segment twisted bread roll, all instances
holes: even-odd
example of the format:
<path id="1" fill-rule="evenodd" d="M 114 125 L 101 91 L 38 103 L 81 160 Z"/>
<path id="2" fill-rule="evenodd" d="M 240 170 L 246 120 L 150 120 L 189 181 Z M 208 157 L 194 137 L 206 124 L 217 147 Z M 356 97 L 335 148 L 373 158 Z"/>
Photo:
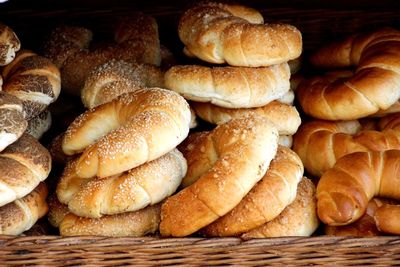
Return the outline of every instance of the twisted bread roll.
<path id="1" fill-rule="evenodd" d="M 11 235 L 18 235 L 25 231 L 29 229 L 35 224 L 38 219 L 42 217 L 47 213 L 48 209 L 46 201 L 47 193 L 48 193 L 46 185 L 44 183 L 40 183 L 33 191 L 24 197 L 15 201 L 4 206 L 0 207 L 0 234 Z"/>
<path id="2" fill-rule="evenodd" d="M 355 236 L 359 237 L 372 236 L 378 236 L 383 234 L 378 230 L 374 218 L 377 211 L 381 206 L 387 204 L 394 203 L 394 201 L 386 200 L 388 199 L 373 198 L 368 204 L 365 214 L 359 219 L 353 223 L 347 225 L 339 226 L 335 226 L 325 225 L 325 234 L 332 236 Z"/>
<path id="3" fill-rule="evenodd" d="M 48 105 L 56 100 L 60 93 L 61 85 L 59 69 L 48 59 L 37 55 L 28 51 L 20 51 L 17 55 L 13 62 L 8 65 L 3 69 L 2 74 L 4 82 L 3 90 L 17 97 L 22 100 L 25 113 L 25 116 L 28 120 L 36 116 L 44 110 Z"/>
<path id="4" fill-rule="evenodd" d="M 160 220 L 160 204 L 149 206 L 138 211 L 105 216 L 98 219 L 79 217 L 69 212 L 67 206 L 60 203 L 55 196 L 49 199 L 49 213 L 48 218 L 52 225 L 56 227 L 59 227 L 60 235 L 65 236 L 92 235 L 118 237 L 128 236 L 137 237 L 156 232 L 158 228 Z"/>
<path id="5" fill-rule="evenodd" d="M 283 63 L 300 56 L 302 49 L 302 41 L 301 34 L 294 26 L 282 24 L 263 24 L 263 19 L 261 14 L 253 9 L 237 5 L 231 5 L 212 3 L 202 3 L 186 11 L 180 19 L 178 29 L 179 36 L 185 47 L 184 51 L 187 55 L 194 56 L 211 63 L 227 63 L 234 66 L 249 66 L 253 67 L 266 66 Z"/>
<path id="6" fill-rule="evenodd" d="M 186 160 L 179 151 L 175 149 L 163 156 L 159 158 L 135 168 L 124 174 L 100 179 L 88 179 L 76 177 L 75 170 L 76 161 L 72 161 L 68 163 L 60 180 L 57 186 L 57 195 L 60 202 L 68 205 L 70 211 L 79 216 L 94 218 L 98 218 L 104 215 L 109 215 L 138 210 L 150 205 L 154 205 L 174 193 L 178 187 L 187 170 Z"/>
<path id="7" fill-rule="evenodd" d="M 241 201 L 238 205 L 225 215 L 202 229 L 201 232 L 207 236 L 233 236 L 250 230 L 270 221 L 276 217 L 291 203 L 295 200 L 298 184 L 302 178 L 304 169 L 300 159 L 294 152 L 287 148 L 280 146 L 275 157 L 271 162 L 269 168 L 264 176 Z"/>
<path id="8" fill-rule="evenodd" d="M 10 27 L 7 26 L 1 23 L 0 24 L 0 66 L 3 66 L 8 64 L 15 58 L 15 54 L 19 51 L 21 45 L 19 40 L 17 36 Z"/>
<path id="9" fill-rule="evenodd" d="M 358 121 L 336 122 L 320 121 L 318 120 L 303 124 L 294 136 L 293 149 L 301 158 L 307 171 L 311 174 L 318 177 L 322 175 L 325 171 L 333 166 L 337 160 L 343 156 L 354 152 L 363 151 L 381 151 L 389 149 L 400 149 L 400 130 L 397 128 L 400 123 L 400 119 L 395 124 L 396 118 L 400 115 L 396 115 L 391 118 L 392 124 L 387 128 L 380 131 L 365 130 L 361 131 L 361 126 Z"/>
<path id="10" fill-rule="evenodd" d="M 37 139 L 40 139 L 45 132 L 50 128 L 52 121 L 51 113 L 49 110 L 45 110 L 35 117 L 30 120 L 29 120 L 26 132 L 31 135 Z"/>
<path id="11" fill-rule="evenodd" d="M 159 68 L 155 66 L 147 64 L 133 64 L 123 61 L 112 60 L 93 69 L 86 78 L 84 85 L 81 91 L 81 98 L 83 103 L 86 108 L 93 108 L 96 106 L 109 102 L 120 95 L 124 93 L 130 92 L 147 87 L 163 87 L 164 83 L 163 74 Z"/>
<path id="12" fill-rule="evenodd" d="M 130 93 L 124 94 L 110 102 L 97 107 L 86 112 L 74 120 L 67 130 L 64 137 L 62 147 L 65 154 L 72 155 L 84 151 L 77 163 L 76 172 L 79 177 L 88 178 L 96 176 L 103 177 L 114 175 L 125 171 L 157 158 L 170 151 L 186 138 L 188 134 L 191 116 L 189 106 L 185 100 L 175 92 L 158 88 L 149 88 Z"/>
<path id="13" fill-rule="evenodd" d="M 261 226 L 243 234 L 241 238 L 247 239 L 254 238 L 280 237 L 287 236 L 311 236 L 315 231 L 318 228 L 319 222 L 316 212 L 315 187 L 311 180 L 304 177 L 299 183 L 295 200 L 283 210 L 281 214 L 271 221 L 268 222 Z"/>
<path id="14" fill-rule="evenodd" d="M 252 114 L 256 114 L 265 117 L 273 123 L 277 129 L 280 135 L 293 135 L 297 130 L 301 123 L 301 119 L 299 114 L 295 107 L 285 104 L 279 103 L 278 101 L 274 101 L 262 107 L 249 109 L 229 109 L 220 107 L 207 103 L 192 102 L 191 105 L 199 117 L 205 121 L 219 125 L 227 122 L 232 119 Z"/>
<path id="15" fill-rule="evenodd" d="M 24 116 L 23 106 L 22 101 L 18 98 L 14 96 L 4 92 L 0 92 L 0 151 L 4 150 L 7 146 L 15 142 L 24 132 L 28 124 Z"/>
<path id="16" fill-rule="evenodd" d="M 47 178 L 51 169 L 51 157 L 47 150 L 33 137 L 28 134 L 23 134 L 17 141 L 6 148 L 0 155 L 0 207 L 15 200 L 23 197 L 30 193 L 40 182 Z"/>
<path id="17" fill-rule="evenodd" d="M 297 90 L 299 102 L 302 107 L 304 112 L 316 118 L 330 120 L 349 120 L 361 118 L 375 113 L 381 109 L 387 109 L 400 99 L 400 32 L 393 29 L 385 29 L 367 34 L 362 34 L 350 36 L 346 40 L 329 45 L 316 52 L 311 61 L 314 65 L 322 67 L 332 67 L 357 66 L 355 75 L 347 79 L 340 80 L 332 83 L 327 79 L 323 77 L 317 77 L 301 84 Z"/>
<path id="18" fill-rule="evenodd" d="M 278 99 L 288 92 L 290 88 L 289 77 L 290 79 L 290 71 L 287 63 L 278 65 L 259 68 L 217 67 L 211 68 L 197 65 L 175 66 L 168 70 L 165 74 L 165 86 L 183 95 L 187 99 L 200 102 L 210 102 L 215 105 L 228 108 L 247 108 L 263 106 L 274 100 Z"/>
<path id="19" fill-rule="evenodd" d="M 272 123 L 261 117 L 254 116 L 237 119 L 216 127 L 213 131 L 205 136 L 196 150 L 201 152 L 196 159 L 187 158 L 188 162 L 188 174 L 193 165 L 210 164 L 210 168 L 199 175 L 200 177 L 196 182 L 165 201 L 162 206 L 160 233 L 164 236 L 185 236 L 193 233 L 221 217 L 227 213 L 238 204 L 241 200 L 264 175 L 276 153 L 278 134 Z"/>
<path id="20" fill-rule="evenodd" d="M 90 30 L 82 27 L 70 26 L 60 26 L 53 30 L 50 35 L 44 46 L 44 56 L 49 58 L 60 70 L 68 57 L 79 51 L 83 49 L 87 49 L 92 40 L 93 35 Z"/>
<path id="21" fill-rule="evenodd" d="M 386 197 L 396 199 L 400 199 L 400 192 L 397 178 L 400 174 L 398 166 L 400 163 L 400 150 L 388 150 L 383 152 L 358 152 L 347 155 L 339 159 L 333 167 L 324 173 L 319 182 L 317 188 L 317 205 L 319 218 L 325 223 L 331 225 L 345 225 L 353 222 L 360 218 L 365 212 L 368 203 L 374 196 Z"/>

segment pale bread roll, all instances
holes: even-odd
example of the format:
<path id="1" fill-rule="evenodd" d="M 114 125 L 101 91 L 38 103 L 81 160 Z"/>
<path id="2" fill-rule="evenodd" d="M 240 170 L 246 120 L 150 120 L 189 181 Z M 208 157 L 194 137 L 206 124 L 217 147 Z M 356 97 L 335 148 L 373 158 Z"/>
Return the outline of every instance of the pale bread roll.
<path id="1" fill-rule="evenodd" d="M 74 166 L 76 162 L 70 161 L 67 165 L 61 177 L 56 190 L 58 198 L 61 202 L 68 205 L 70 211 L 79 216 L 94 218 L 98 218 L 104 215 L 110 215 L 139 210 L 149 205 L 154 205 L 174 193 L 180 184 L 182 179 L 186 173 L 187 167 L 186 160 L 178 150 L 175 149 L 161 157 L 132 169 L 125 173 L 101 179 L 95 178 L 92 179 L 80 178 L 76 176 Z"/>
<path id="2" fill-rule="evenodd" d="M 16 52 L 18 52 L 21 46 L 20 42 L 17 36 L 11 28 L 1 23 L 0 24 L 0 66 L 3 66 L 9 64 L 15 57 Z"/>
<path id="3" fill-rule="evenodd" d="M 232 119 L 250 115 L 251 114 L 256 114 L 265 117 L 275 125 L 280 135 L 293 135 L 297 130 L 301 123 L 301 119 L 297 109 L 293 106 L 281 103 L 277 101 L 274 101 L 262 107 L 247 109 L 248 108 L 232 109 L 224 108 L 213 105 L 209 103 L 192 102 L 191 105 L 200 118 L 208 122 L 215 124 L 222 124 L 227 122 Z"/>
<path id="4" fill-rule="evenodd" d="M 130 93 L 124 94 L 110 102 L 106 103 L 86 112 L 77 118 L 68 128 L 64 137 L 62 147 L 65 154 L 71 155 L 83 152 L 77 163 L 76 170 L 78 176 L 83 178 L 111 176 L 133 168 L 159 157 L 170 151 L 186 138 L 188 134 L 191 117 L 188 103 L 176 93 L 168 90 L 157 88 L 148 88 Z"/>
<path id="5" fill-rule="evenodd" d="M 67 207 L 59 202 L 55 197 L 50 199 L 49 206 L 50 206 L 48 218 L 52 225 L 59 228 L 60 236 L 77 236 L 86 235 L 99 236 L 122 237 L 126 236 L 137 237 L 156 232 L 158 228 L 160 220 L 160 204 L 149 206 L 138 211 L 105 216 L 99 219 L 79 217 L 69 212 Z"/>
<path id="6" fill-rule="evenodd" d="M 183 95 L 186 99 L 201 102 L 210 102 L 215 105 L 228 108 L 248 108 L 264 106 L 272 101 L 282 97 L 290 90 L 290 69 L 286 63 L 267 67 L 254 68 L 238 67 L 213 67 L 213 68 L 197 65 L 181 65 L 170 68 L 165 74 L 165 86 L 169 89 L 173 90 Z"/>

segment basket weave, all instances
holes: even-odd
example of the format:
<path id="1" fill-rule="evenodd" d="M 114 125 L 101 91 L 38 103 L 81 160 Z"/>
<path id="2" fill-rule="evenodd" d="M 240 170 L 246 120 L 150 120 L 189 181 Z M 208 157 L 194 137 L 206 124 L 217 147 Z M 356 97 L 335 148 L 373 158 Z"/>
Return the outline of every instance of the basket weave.
<path id="1" fill-rule="evenodd" d="M 80 237 L 62 238 L 54 236 L 26 237 L 17 237 L 1 236 L 0 241 L 0 266 L 13 265 L 37 266 L 41 265 L 64 266 L 80 265 L 103 266 L 129 265 L 134 264 L 140 266 L 160 266 L 177 265 L 194 266 L 205 265 L 209 266 L 244 265 L 250 266 L 283 265 L 322 265 L 355 266 L 363 265 L 386 266 L 400 264 L 400 237 L 352 238 L 315 237 L 309 238 L 283 238 L 257 239 L 245 241 L 237 238 L 216 238 L 212 239 L 200 238 L 171 238 L 167 239 L 151 238 L 115 238 L 93 237 Z"/>

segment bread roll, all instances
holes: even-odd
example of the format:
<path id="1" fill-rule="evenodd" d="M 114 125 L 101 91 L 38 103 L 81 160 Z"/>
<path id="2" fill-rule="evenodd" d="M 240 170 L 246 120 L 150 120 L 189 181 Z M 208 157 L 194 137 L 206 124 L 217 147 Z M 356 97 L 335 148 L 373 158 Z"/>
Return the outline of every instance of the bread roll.
<path id="1" fill-rule="evenodd" d="M 319 221 L 316 212 L 315 187 L 311 180 L 304 177 L 299 184 L 295 200 L 287 207 L 283 211 L 279 216 L 261 226 L 243 234 L 241 238 L 245 239 L 256 238 L 281 237 L 288 236 L 311 236 L 319 226 Z"/>
<path id="2" fill-rule="evenodd" d="M 17 55 L 14 61 L 5 67 L 2 72 L 4 80 L 3 90 L 17 97 L 22 100 L 25 113 L 25 116 L 28 120 L 38 115 L 50 104 L 56 100 L 60 94 L 61 86 L 60 73 L 57 67 L 48 59 L 37 55 L 28 51 L 20 51 Z"/>
<path id="3" fill-rule="evenodd" d="M 280 103 L 278 101 L 274 101 L 262 107 L 249 109 L 244 108 L 238 109 L 231 109 L 219 107 L 208 103 L 192 102 L 191 105 L 200 118 L 208 122 L 215 124 L 222 124 L 227 122 L 232 119 L 252 114 L 256 114 L 265 117 L 273 123 L 277 129 L 280 135 L 293 135 L 297 130 L 301 123 L 301 119 L 299 114 L 295 107 Z"/>
<path id="4" fill-rule="evenodd" d="M 147 87 L 163 87 L 164 83 L 163 74 L 159 68 L 155 66 L 147 64 L 133 64 L 120 60 L 113 60 L 96 67 L 88 74 L 81 92 L 81 98 L 85 107 L 90 109 L 102 104 L 109 102 L 124 93 L 130 92 Z"/>
<path id="5" fill-rule="evenodd" d="M 48 193 L 46 185 L 44 183 L 40 183 L 34 190 L 24 197 L 15 201 L 4 206 L 0 207 L 0 234 L 7 235 L 18 235 L 29 229 L 36 223 L 38 219 L 44 216 L 48 212 L 48 207 L 46 201 L 47 193 Z"/>
<path id="6" fill-rule="evenodd" d="M 399 205 L 387 204 L 382 204 L 376 211 L 374 218 L 374 220 L 379 231 L 386 233 L 397 235 L 399 235 L 400 233 L 400 226 L 399 222 L 400 214 L 400 207 Z"/>
<path id="7" fill-rule="evenodd" d="M 359 219 L 353 223 L 347 225 L 339 226 L 335 226 L 325 225 L 325 234 L 331 236 L 356 236 L 358 237 L 375 236 L 383 235 L 378 229 L 375 222 L 374 217 L 378 208 L 385 204 L 393 203 L 395 202 L 387 199 L 373 198 L 368 204 L 365 214 Z"/>
<path id="8" fill-rule="evenodd" d="M 183 95 L 187 99 L 199 102 L 210 102 L 215 105 L 227 108 L 250 108 L 263 106 L 274 100 L 281 98 L 290 88 L 290 71 L 287 63 L 276 65 L 275 66 L 258 68 L 232 67 L 215 67 L 211 68 L 197 65 L 174 66 L 165 73 L 165 86 Z"/>
<path id="9" fill-rule="evenodd" d="M 188 164 L 188 174 L 193 175 L 190 169 L 194 166 L 207 164 L 210 168 L 203 173 L 197 174 L 197 181 L 168 199 L 163 203 L 160 227 L 160 233 L 164 236 L 186 236 L 193 233 L 223 216 L 236 206 L 251 189 L 264 175 L 276 153 L 278 137 L 277 131 L 269 121 L 261 117 L 255 116 L 232 120 L 225 124 L 218 126 L 198 143 L 196 159 L 187 158 Z"/>
<path id="10" fill-rule="evenodd" d="M 0 151 L 4 150 L 7 146 L 13 143 L 23 134 L 26 129 L 28 124 L 24 113 L 22 101 L 18 98 L 5 92 L 0 92 Z"/>
<path id="11" fill-rule="evenodd" d="M 287 148 L 279 146 L 275 157 L 272 161 L 265 175 L 251 190 L 241 201 L 238 205 L 225 215 L 202 229 L 201 233 L 207 236 L 234 236 L 248 231 L 274 219 L 291 203 L 295 200 L 297 191 L 298 184 L 302 178 L 304 170 L 300 159 L 294 152 Z"/>
<path id="12" fill-rule="evenodd" d="M 122 237 L 126 236 L 137 237 L 143 236 L 147 234 L 156 232 L 158 228 L 160 220 L 160 204 L 149 206 L 138 211 L 105 216 L 97 219 L 80 217 L 68 212 L 67 207 L 59 202 L 53 197 L 49 203 L 50 209 L 48 218 L 54 227 L 59 227 L 60 235 L 65 236 L 79 236 L 86 235 L 99 236 Z"/>
<path id="13" fill-rule="evenodd" d="M 293 143 L 293 139 L 291 135 L 280 135 L 278 140 L 278 144 L 285 147 L 290 148 L 291 148 Z"/>
<path id="14" fill-rule="evenodd" d="M 184 52 L 188 55 L 193 55 L 207 62 L 220 64 L 225 63 L 234 66 L 242 66 L 251 67 L 268 66 L 282 63 L 299 57 L 302 50 L 302 40 L 301 33 L 293 26 L 285 24 L 263 24 L 263 19 L 261 14 L 253 9 L 242 6 L 213 3 L 201 3 L 184 12 L 179 22 L 178 30 L 179 36 L 185 47 Z"/>
<path id="15" fill-rule="evenodd" d="M 191 114 L 188 103 L 176 93 L 168 90 L 157 88 L 149 88 L 122 95 L 111 102 L 104 104 L 86 112 L 77 118 L 68 128 L 64 137 L 62 147 L 65 154 L 71 155 L 83 152 L 77 163 L 76 172 L 79 177 L 86 178 L 97 176 L 104 177 L 118 174 L 159 157 L 170 151 L 186 138 L 188 134 Z"/>
<path id="16" fill-rule="evenodd" d="M 20 42 L 17 36 L 10 27 L 7 26 L 1 23 L 0 24 L 0 66 L 3 66 L 9 64 L 15 57 L 16 52 L 18 52 L 21 46 Z"/>
<path id="17" fill-rule="evenodd" d="M 80 178 L 76 176 L 74 167 L 77 163 L 71 160 L 66 167 L 57 186 L 57 191 L 58 199 L 63 203 L 68 205 L 70 211 L 78 216 L 94 218 L 98 218 L 104 215 L 109 215 L 138 210 L 150 205 L 158 203 L 175 192 L 185 174 L 187 169 L 186 160 L 178 150 L 174 149 L 166 155 L 130 170 L 126 173 L 100 179 L 95 178 L 93 179 Z"/>
<path id="18" fill-rule="evenodd" d="M 0 157 L 0 207 L 15 200 L 23 197 L 30 193 L 40 182 L 46 179 L 50 172 L 51 168 L 51 158 L 49 152 L 33 137 L 25 133 L 14 143 L 1 152 Z"/>
<path id="19" fill-rule="evenodd" d="M 387 109 L 399 100 L 400 96 L 400 31 L 393 29 L 384 29 L 368 33 L 353 35 L 346 39 L 332 44 L 322 48 L 311 57 L 311 62 L 315 65 L 321 67 L 340 67 L 357 66 L 355 74 L 349 78 L 332 82 L 324 77 L 317 77 L 302 83 L 297 90 L 297 97 L 302 108 L 305 113 L 315 118 L 329 120 L 351 120 L 369 116 L 381 110 Z"/>
<path id="20" fill-rule="evenodd" d="M 362 151 L 383 151 L 389 149 L 400 149 L 400 118 L 399 114 L 391 117 L 391 121 L 390 126 L 380 131 L 366 130 L 362 130 L 359 121 L 335 122 L 331 122 L 319 120 L 309 122 L 302 125 L 294 136 L 293 149 L 301 158 L 307 171 L 312 175 L 318 177 L 322 175 L 325 171 L 333 166 L 337 160 L 345 155 L 355 152 Z M 387 121 L 389 118 L 385 118 Z"/>
<path id="21" fill-rule="evenodd" d="M 369 201 L 374 197 L 386 197 L 398 200 L 400 199 L 399 183 L 397 177 L 399 178 L 400 150 L 388 150 L 381 152 L 358 152 L 347 155 L 339 159 L 333 167 L 324 173 L 319 182 L 317 188 L 317 205 L 319 218 L 326 224 L 335 226 L 338 225 L 347 225 L 359 219 L 365 212 Z"/>

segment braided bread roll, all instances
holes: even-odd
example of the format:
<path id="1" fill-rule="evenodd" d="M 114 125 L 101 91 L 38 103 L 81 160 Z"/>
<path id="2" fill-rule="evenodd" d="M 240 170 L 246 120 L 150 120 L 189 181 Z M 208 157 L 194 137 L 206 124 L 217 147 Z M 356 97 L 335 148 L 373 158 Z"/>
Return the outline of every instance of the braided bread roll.
<path id="1" fill-rule="evenodd" d="M 200 102 L 210 102 L 215 105 L 228 108 L 249 108 L 263 106 L 274 100 L 281 98 L 290 88 L 290 71 L 287 63 L 282 64 L 269 67 L 256 68 L 234 67 L 215 67 L 211 68 L 203 66 L 196 65 L 174 66 L 165 73 L 165 85 L 166 87 L 179 93 L 187 99 Z"/>
<path id="2" fill-rule="evenodd" d="M 302 39 L 301 34 L 294 26 L 283 24 L 263 24 L 263 19 L 261 14 L 253 9 L 242 6 L 212 3 L 202 3 L 186 11 L 180 19 L 178 29 L 179 36 L 185 47 L 185 53 L 189 55 L 195 56 L 207 62 L 220 64 L 225 62 L 233 66 L 247 66 L 251 67 L 268 66 L 282 63 L 299 57 L 302 50 Z"/>
<path id="3" fill-rule="evenodd" d="M 280 214 L 288 205 L 294 201 L 296 197 L 298 184 L 303 176 L 303 166 L 299 157 L 294 152 L 287 148 L 279 146 L 275 157 L 272 161 L 265 175 L 251 190 L 241 201 L 238 205 L 225 215 L 202 229 L 201 232 L 207 236 L 233 236 L 250 230 L 270 221 Z"/>
<path id="4" fill-rule="evenodd" d="M 301 119 L 297 109 L 293 106 L 281 103 L 277 101 L 272 101 L 272 102 L 262 107 L 249 109 L 244 108 L 242 109 L 229 109 L 216 106 L 209 103 L 192 102 L 191 105 L 200 118 L 208 122 L 219 125 L 227 122 L 233 119 L 252 114 L 256 114 L 265 117 L 273 123 L 277 129 L 280 135 L 293 135 L 297 130 L 301 123 Z"/>
<path id="5" fill-rule="evenodd" d="M 24 116 L 23 106 L 22 101 L 18 98 L 14 96 L 4 92 L 0 92 L 0 151 L 4 150 L 7 146 L 15 142 L 23 134 L 26 129 L 28 124 Z"/>
<path id="6" fill-rule="evenodd" d="M 165 155 L 152 161 L 130 170 L 126 173 L 101 179 L 90 179 L 80 178 L 76 176 L 75 171 L 76 161 L 70 161 L 65 168 L 57 187 L 57 195 L 60 202 L 67 204 L 70 211 L 79 216 L 94 218 L 98 218 L 104 215 L 110 215 L 125 212 L 139 210 L 149 205 L 153 205 L 161 201 L 175 192 L 185 174 L 187 169 L 186 160 L 178 150 L 175 149 Z"/>
<path id="7" fill-rule="evenodd" d="M 319 182 L 317 188 L 317 205 L 319 218 L 325 223 L 331 225 L 345 225 L 353 222 L 359 219 L 365 212 L 369 201 L 374 197 L 386 197 L 396 199 L 400 199 L 399 183 L 397 178 L 400 174 L 398 166 L 400 163 L 400 150 L 388 150 L 381 152 L 358 152 L 347 155 L 339 159 L 333 167 L 324 173 Z"/>
<path id="8" fill-rule="evenodd" d="M 157 88 L 149 88 L 130 93 L 124 94 L 110 102 L 89 110 L 74 120 L 67 130 L 64 137 L 62 147 L 65 154 L 71 155 L 83 152 L 77 163 L 76 172 L 79 177 L 88 178 L 96 176 L 103 177 L 115 175 L 138 166 L 144 163 L 155 159 L 169 152 L 185 139 L 188 134 L 191 117 L 188 103 L 176 93 L 168 90 Z"/>
<path id="9" fill-rule="evenodd" d="M 15 201 L 4 206 L 0 207 L 0 234 L 11 235 L 18 235 L 29 229 L 36 223 L 38 219 L 42 217 L 47 213 L 48 209 L 46 201 L 47 193 L 48 193 L 46 185 L 44 183 L 40 183 L 33 191 L 24 197 Z"/>
<path id="10" fill-rule="evenodd" d="M 149 206 L 138 211 L 104 216 L 100 218 L 89 218 L 79 217 L 69 212 L 67 206 L 60 203 L 55 196 L 52 196 L 49 201 L 49 210 L 48 219 L 54 227 L 59 227 L 60 235 L 65 236 L 70 236 L 91 235 L 102 236 L 119 237 L 128 236 L 137 237 L 156 232 L 158 228 L 160 220 L 160 204 Z"/>
<path id="11" fill-rule="evenodd" d="M 317 177 L 321 176 L 325 171 L 333 166 L 337 160 L 343 156 L 354 152 L 363 151 L 381 151 L 389 149 L 400 149 L 400 132 L 398 128 L 400 124 L 400 119 L 396 119 L 400 115 L 396 115 L 391 117 L 392 124 L 381 131 L 364 130 L 360 131 L 361 127 L 360 123 L 356 121 L 338 122 L 331 122 L 318 120 L 303 124 L 294 136 L 293 149 L 301 158 L 307 171 L 311 174 Z"/>
<path id="12" fill-rule="evenodd" d="M 51 158 L 49 152 L 33 137 L 28 134 L 23 134 L 17 141 L 9 146 L 1 152 L 0 157 L 0 207 L 8 203 L 21 198 L 28 194 L 42 181 L 46 179 L 50 172 L 51 168 Z"/>
<path id="13" fill-rule="evenodd" d="M 352 77 L 338 81 L 333 83 L 324 77 L 317 77 L 301 84 L 297 90 L 299 102 L 302 107 L 304 112 L 316 118 L 330 120 L 349 120 L 361 118 L 376 113 L 381 109 L 385 110 L 399 100 L 400 96 L 400 32 L 393 29 L 384 29 L 370 33 L 354 35 L 341 42 L 334 43 L 323 48 L 316 52 L 310 61 L 315 65 L 321 67 L 332 67 L 357 66 L 356 72 Z"/>
<path id="14" fill-rule="evenodd" d="M 15 57 L 16 52 L 18 52 L 21 46 L 20 42 L 17 36 L 10 27 L 1 23 L 0 24 L 0 66 L 4 66 L 12 62 Z"/>
<path id="15" fill-rule="evenodd" d="M 164 83 L 164 76 L 160 69 L 154 65 L 144 64 L 133 64 L 120 60 L 113 60 L 96 67 L 91 71 L 86 79 L 83 87 L 81 91 L 81 99 L 85 107 L 90 109 L 102 104 L 109 102 L 120 95 L 124 93 L 130 92 L 147 87 L 163 87 Z"/>
<path id="16" fill-rule="evenodd" d="M 37 55 L 28 51 L 20 51 L 17 55 L 13 62 L 8 65 L 3 69 L 2 74 L 4 81 L 3 90 L 17 97 L 22 100 L 25 113 L 25 116 L 28 120 L 40 114 L 48 105 L 56 100 L 60 94 L 61 86 L 60 74 L 58 68 L 48 59 Z"/>
<path id="17" fill-rule="evenodd" d="M 197 162 L 188 158 L 188 174 L 192 167 L 190 163 L 195 162 L 194 166 L 204 164 L 209 166 L 208 170 L 200 174 L 196 182 L 166 200 L 162 206 L 160 233 L 164 236 L 185 236 L 193 233 L 223 216 L 236 206 L 251 189 L 264 175 L 276 153 L 278 136 L 277 131 L 271 123 L 262 117 L 251 116 L 230 121 L 217 127 L 205 137 L 196 150 L 200 151 Z"/>
<path id="18" fill-rule="evenodd" d="M 319 225 L 319 221 L 316 212 L 315 187 L 311 180 L 304 177 L 299 183 L 295 200 L 282 211 L 279 216 L 259 227 L 251 230 L 241 235 L 241 238 L 245 239 L 258 238 L 278 237 L 289 236 L 310 236 L 315 232 Z"/>

